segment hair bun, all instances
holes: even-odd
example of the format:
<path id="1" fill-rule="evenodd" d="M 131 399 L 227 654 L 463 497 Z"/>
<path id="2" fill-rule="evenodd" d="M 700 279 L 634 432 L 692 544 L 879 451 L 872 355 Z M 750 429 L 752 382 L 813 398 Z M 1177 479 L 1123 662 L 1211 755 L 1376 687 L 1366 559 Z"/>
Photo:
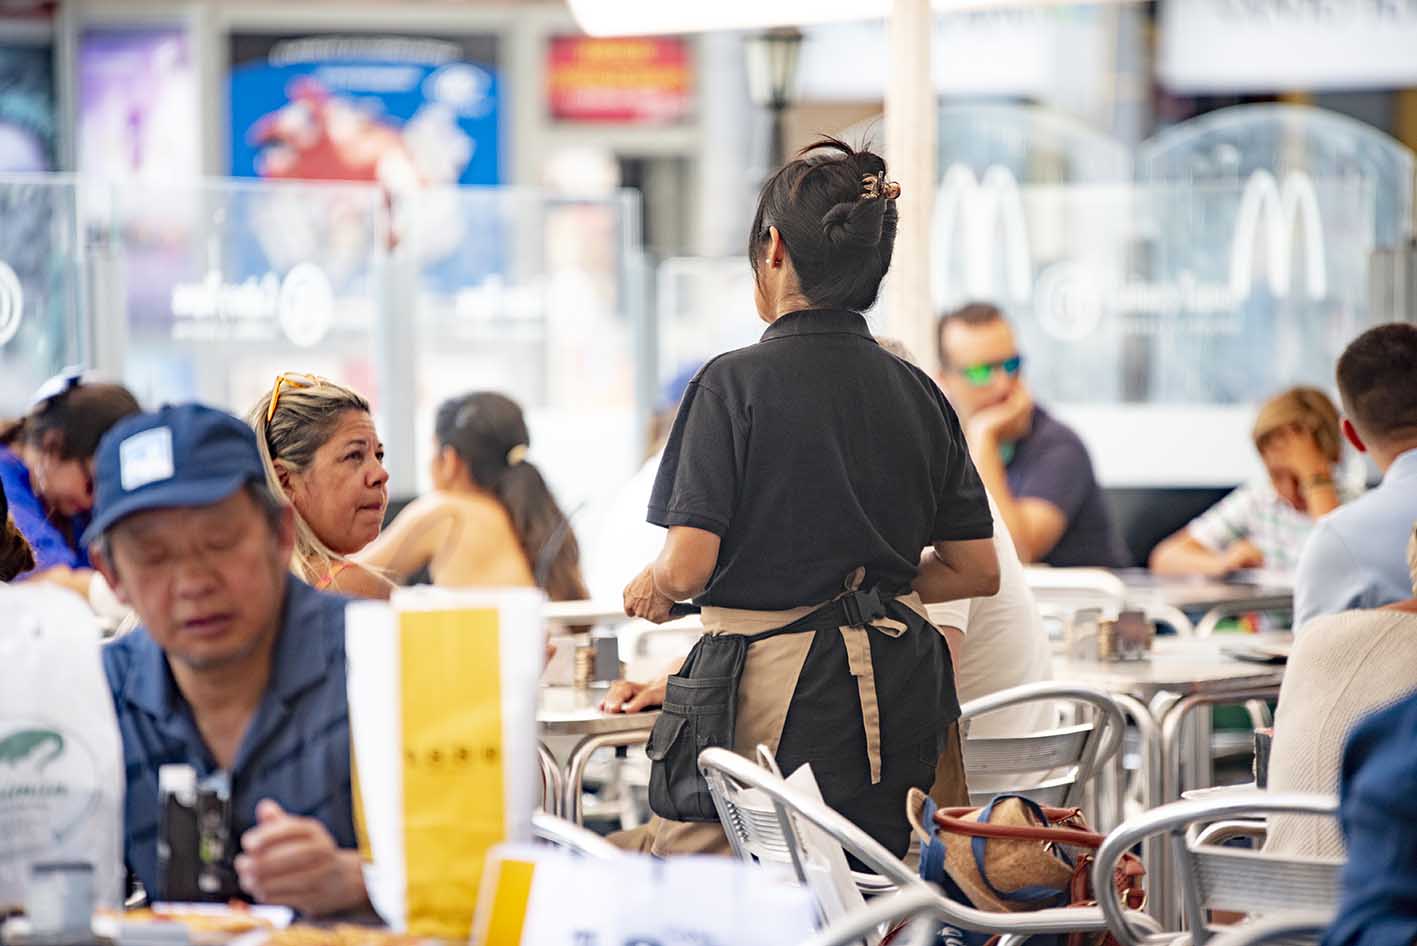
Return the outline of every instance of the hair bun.
<path id="1" fill-rule="evenodd" d="M 822 218 L 822 225 L 829 243 L 834 247 L 852 247 L 869 248 L 877 246 L 881 242 L 884 229 L 886 202 L 878 199 L 860 199 L 835 204 Z"/>

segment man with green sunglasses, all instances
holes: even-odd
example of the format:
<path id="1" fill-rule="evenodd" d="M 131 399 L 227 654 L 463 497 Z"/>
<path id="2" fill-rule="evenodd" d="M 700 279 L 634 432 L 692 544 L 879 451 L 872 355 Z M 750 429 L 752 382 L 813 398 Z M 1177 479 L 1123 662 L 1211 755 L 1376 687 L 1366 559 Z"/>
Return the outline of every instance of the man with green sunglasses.
<path id="1" fill-rule="evenodd" d="M 937 337 L 941 369 L 936 378 L 962 419 L 976 468 L 993 498 L 1023 561 L 1063 566 L 1125 567 L 1130 558 L 1112 521 L 1086 448 L 1077 434 L 1034 403 L 1022 375 L 1024 360 L 1010 326 L 997 306 L 973 302 L 940 318 Z"/>

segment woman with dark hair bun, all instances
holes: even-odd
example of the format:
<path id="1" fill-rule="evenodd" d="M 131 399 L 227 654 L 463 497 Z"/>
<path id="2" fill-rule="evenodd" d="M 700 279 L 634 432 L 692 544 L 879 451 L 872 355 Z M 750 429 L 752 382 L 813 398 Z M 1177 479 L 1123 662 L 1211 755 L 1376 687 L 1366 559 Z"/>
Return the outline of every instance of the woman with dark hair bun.
<path id="1" fill-rule="evenodd" d="M 749 756 L 760 743 L 771 749 L 785 772 L 809 762 L 826 801 L 899 855 L 910 841 L 904 801 L 910 788 L 928 790 L 943 804 L 967 804 L 956 722 L 959 714 L 949 642 L 926 618 L 924 602 L 993 595 L 999 580 L 990 510 L 953 410 L 928 375 L 878 346 L 862 313 L 874 304 L 893 255 L 900 191 L 879 155 L 824 138 L 773 175 L 763 188 L 748 242 L 757 310 L 768 326 L 760 342 L 707 363 L 689 385 L 668 440 L 649 507 L 648 521 L 668 529 L 662 552 L 624 591 L 626 614 L 662 623 L 690 599 L 701 608 L 705 633 L 676 674 L 649 684 L 618 682 L 606 697 L 606 710 L 628 712 L 663 705 L 649 744 L 653 820 L 646 831 L 619 841 L 659 853 L 725 850 L 728 846 L 695 760 L 703 747 L 719 744 Z"/>
<path id="2" fill-rule="evenodd" d="M 357 556 L 358 561 L 404 578 L 428 568 L 435 584 L 458 587 L 491 586 L 540 586 L 552 600 L 581 600 L 588 594 L 581 574 L 577 538 L 536 466 L 528 458 L 530 436 L 520 407 L 508 397 L 492 392 L 479 392 L 448 400 L 439 407 L 435 422 L 436 450 L 431 470 L 435 491 L 409 504 L 377 540 Z"/>

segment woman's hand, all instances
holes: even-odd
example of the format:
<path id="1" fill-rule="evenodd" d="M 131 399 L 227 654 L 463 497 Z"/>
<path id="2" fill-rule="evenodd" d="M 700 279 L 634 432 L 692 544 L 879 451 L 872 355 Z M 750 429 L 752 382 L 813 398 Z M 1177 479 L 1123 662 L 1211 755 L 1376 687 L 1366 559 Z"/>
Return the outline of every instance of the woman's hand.
<path id="1" fill-rule="evenodd" d="M 626 616 L 639 618 L 661 625 L 670 619 L 670 610 L 675 601 L 659 591 L 655 584 L 654 575 L 655 565 L 651 564 L 626 586 L 623 599 Z"/>
<path id="2" fill-rule="evenodd" d="M 614 681 L 600 707 L 603 713 L 634 713 L 661 706 L 665 698 L 668 678 L 665 676 L 651 683 L 638 683 L 622 680 Z"/>

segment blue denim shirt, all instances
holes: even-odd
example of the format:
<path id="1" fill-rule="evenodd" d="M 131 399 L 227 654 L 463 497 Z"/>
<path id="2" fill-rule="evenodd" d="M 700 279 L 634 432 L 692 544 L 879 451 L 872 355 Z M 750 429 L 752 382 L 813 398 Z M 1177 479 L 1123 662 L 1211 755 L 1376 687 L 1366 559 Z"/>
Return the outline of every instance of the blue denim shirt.
<path id="1" fill-rule="evenodd" d="M 341 848 L 354 848 L 344 629 L 345 598 L 319 592 L 292 577 L 288 581 L 268 686 L 240 746 L 230 777 L 235 838 L 255 824 L 256 802 L 270 797 L 292 814 L 321 820 Z M 158 770 L 164 764 L 192 765 L 200 780 L 217 773 L 217 765 L 201 736 L 190 709 L 172 677 L 165 654 L 142 627 L 103 647 L 103 663 L 114 698 L 122 740 L 126 773 L 125 824 L 125 858 L 129 868 L 150 892 L 156 890 L 159 813 Z"/>
<path id="2" fill-rule="evenodd" d="M 1346 747 L 1342 764 L 1341 819 L 1349 858 L 1342 874 L 1342 898 L 1337 918 L 1324 939 L 1324 946 L 1410 946 L 1417 938 L 1417 694 L 1368 717 L 1353 732 Z"/>

